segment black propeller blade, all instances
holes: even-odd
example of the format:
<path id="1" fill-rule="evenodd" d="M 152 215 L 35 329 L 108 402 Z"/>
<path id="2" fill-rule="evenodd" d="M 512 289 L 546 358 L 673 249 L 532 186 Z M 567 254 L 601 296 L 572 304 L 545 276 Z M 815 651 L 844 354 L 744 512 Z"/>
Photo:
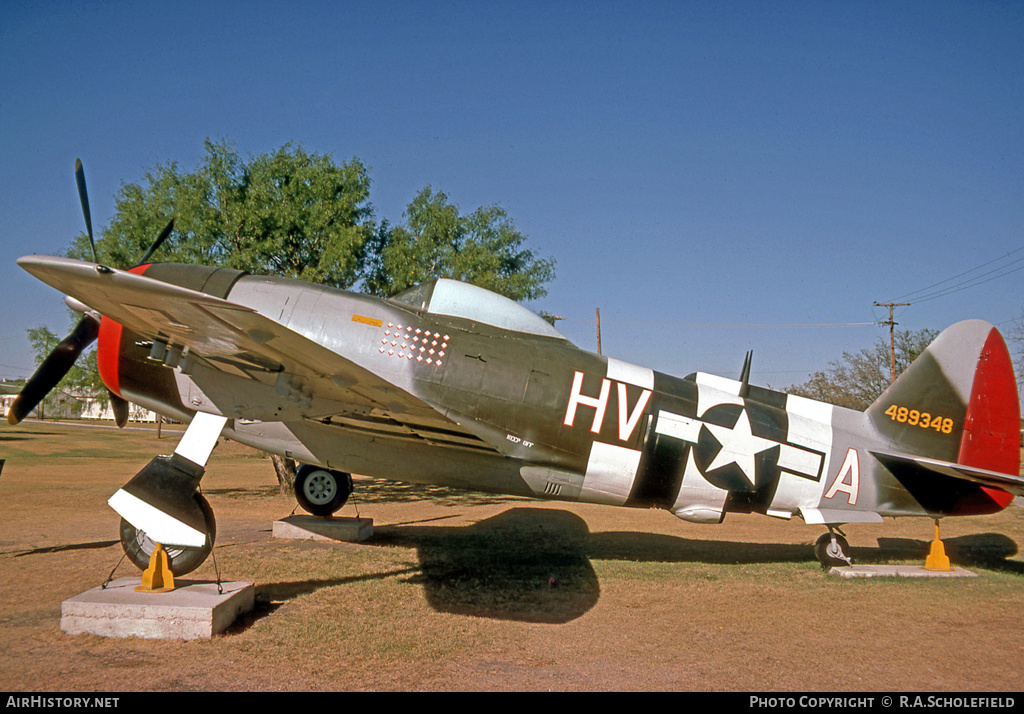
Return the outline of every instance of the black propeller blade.
<path id="1" fill-rule="evenodd" d="M 65 338 L 50 352 L 14 401 L 8 414 L 8 422 L 12 425 L 18 424 L 27 414 L 31 412 L 60 381 L 66 375 L 82 352 L 97 338 L 99 330 L 99 322 L 90 315 L 85 315 L 69 335 Z"/>
<path id="2" fill-rule="evenodd" d="M 84 217 L 91 248 L 94 263 L 98 263 L 91 221 L 91 217 L 85 179 L 84 170 L 80 159 L 76 158 L 75 167 L 75 176 Z"/>
<path id="3" fill-rule="evenodd" d="M 172 231 L 175 225 L 175 218 L 172 219 L 159 235 L 155 241 L 151 245 L 137 264 L 137 266 L 146 264 L 151 256 L 167 238 Z"/>
<path id="4" fill-rule="evenodd" d="M 111 400 L 111 405 L 115 418 L 115 423 L 119 428 L 123 427 L 127 424 L 129 415 L 129 402 L 108 389 L 108 393 Z"/>
<path id="5" fill-rule="evenodd" d="M 98 338 L 99 321 L 87 313 L 67 337 L 50 353 L 28 381 L 14 402 L 8 414 L 8 422 L 13 425 L 23 420 L 65 376 L 85 349 Z M 81 160 L 76 158 L 75 165 L 75 176 L 94 263 L 98 263 L 84 172 Z M 129 403 L 121 397 L 108 390 L 117 425 L 122 428 L 128 421 Z M 137 265 L 145 264 L 173 230 L 175 223 L 173 218 L 145 253 Z M 110 270 L 99 266 L 98 270 Z"/>

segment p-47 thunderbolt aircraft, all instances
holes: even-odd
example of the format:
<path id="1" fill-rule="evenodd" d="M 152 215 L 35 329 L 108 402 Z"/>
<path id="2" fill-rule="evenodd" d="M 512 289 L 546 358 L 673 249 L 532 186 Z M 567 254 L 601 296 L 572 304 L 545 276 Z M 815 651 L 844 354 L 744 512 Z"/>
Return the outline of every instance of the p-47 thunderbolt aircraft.
<path id="1" fill-rule="evenodd" d="M 299 504 L 316 515 L 329 515 L 342 506 L 353 486 L 349 474 L 551 499 L 668 510 L 688 522 L 718 523 L 730 512 L 756 512 L 783 519 L 798 518 L 827 528 L 816 549 L 823 563 L 850 564 L 839 526 L 897 516 L 947 517 L 998 512 L 1024 490 L 1020 467 L 1020 417 L 1016 382 L 1007 348 L 996 328 L 977 320 L 948 327 L 865 413 L 750 385 L 749 358 L 738 381 L 699 372 L 681 379 L 580 349 L 537 315 L 497 294 L 453 280 L 435 280 L 388 300 L 223 268 L 146 262 L 127 271 L 60 257 L 28 256 L 17 261 L 26 271 L 60 291 L 84 316 L 76 329 L 30 380 L 9 417 L 14 424 L 28 413 L 95 338 L 100 372 L 122 413 L 125 399 L 189 425 L 172 456 L 157 456 L 109 500 L 121 517 L 121 542 L 134 563 L 144 569 L 157 542 L 167 547 L 175 576 L 202 564 L 214 545 L 215 517 L 197 488 L 219 435 L 301 461 L 295 487 Z M 79 169 L 80 193 L 89 225 L 83 178 Z"/>

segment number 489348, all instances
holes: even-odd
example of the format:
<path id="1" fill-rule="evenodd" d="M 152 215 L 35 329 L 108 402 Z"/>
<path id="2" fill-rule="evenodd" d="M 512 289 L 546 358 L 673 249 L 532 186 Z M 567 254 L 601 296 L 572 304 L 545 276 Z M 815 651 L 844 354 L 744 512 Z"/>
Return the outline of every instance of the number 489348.
<path id="1" fill-rule="evenodd" d="M 953 419 L 939 416 L 934 416 L 928 413 L 893 404 L 884 413 L 894 421 L 925 429 L 929 429 L 949 435 L 953 429 Z"/>

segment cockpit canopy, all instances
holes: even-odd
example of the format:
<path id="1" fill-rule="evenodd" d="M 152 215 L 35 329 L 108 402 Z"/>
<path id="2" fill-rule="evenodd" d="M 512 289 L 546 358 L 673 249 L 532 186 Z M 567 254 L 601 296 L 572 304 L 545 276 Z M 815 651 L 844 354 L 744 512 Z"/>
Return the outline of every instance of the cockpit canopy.
<path id="1" fill-rule="evenodd" d="M 439 279 L 410 288 L 391 299 L 434 314 L 465 318 L 497 327 L 514 331 L 566 340 L 564 336 L 550 324 L 534 312 L 505 297 L 475 285 L 449 279 Z"/>

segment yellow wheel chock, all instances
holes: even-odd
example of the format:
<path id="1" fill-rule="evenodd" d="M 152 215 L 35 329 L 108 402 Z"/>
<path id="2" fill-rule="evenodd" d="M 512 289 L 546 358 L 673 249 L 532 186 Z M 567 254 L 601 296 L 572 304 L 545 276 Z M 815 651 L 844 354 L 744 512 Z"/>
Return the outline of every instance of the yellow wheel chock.
<path id="1" fill-rule="evenodd" d="M 933 571 L 950 571 L 954 570 L 950 563 L 949 559 L 945 553 L 944 546 L 939 535 L 939 520 L 935 519 L 935 538 L 932 542 L 929 554 L 926 559 L 925 569 Z"/>
<path id="2" fill-rule="evenodd" d="M 168 592 L 175 589 L 174 578 L 170 568 L 168 553 L 161 544 L 157 544 L 155 549 L 150 558 L 149 565 L 143 574 L 141 583 L 135 591 L 153 593 Z"/>

